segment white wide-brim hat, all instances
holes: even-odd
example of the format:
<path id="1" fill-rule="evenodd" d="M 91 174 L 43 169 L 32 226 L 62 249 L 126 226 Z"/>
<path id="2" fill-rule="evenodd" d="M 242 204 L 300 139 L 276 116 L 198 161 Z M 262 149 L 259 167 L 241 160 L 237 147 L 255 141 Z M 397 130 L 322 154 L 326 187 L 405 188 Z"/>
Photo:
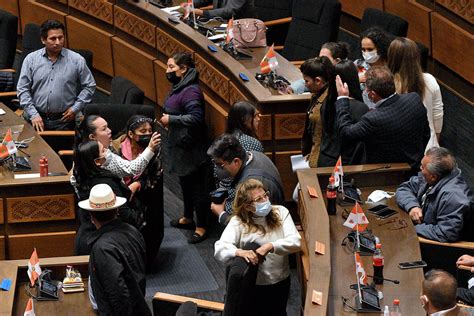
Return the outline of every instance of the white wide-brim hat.
<path id="1" fill-rule="evenodd" d="M 90 192 L 89 199 L 78 202 L 79 207 L 85 210 L 92 211 L 105 211 L 115 209 L 121 206 L 126 203 L 126 198 L 116 196 L 109 185 L 105 184 L 97 184 L 92 188 Z"/>

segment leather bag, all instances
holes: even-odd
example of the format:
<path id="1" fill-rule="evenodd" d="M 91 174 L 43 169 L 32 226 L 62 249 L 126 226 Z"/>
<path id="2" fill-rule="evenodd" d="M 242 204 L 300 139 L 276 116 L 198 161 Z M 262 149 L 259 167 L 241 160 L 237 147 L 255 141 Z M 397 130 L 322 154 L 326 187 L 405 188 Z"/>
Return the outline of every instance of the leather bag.
<path id="1" fill-rule="evenodd" d="M 233 22 L 233 26 L 234 46 L 237 48 L 248 48 L 265 47 L 267 46 L 266 39 L 266 32 L 267 28 L 261 20 L 257 19 L 249 18 L 244 19 L 238 19 Z"/>

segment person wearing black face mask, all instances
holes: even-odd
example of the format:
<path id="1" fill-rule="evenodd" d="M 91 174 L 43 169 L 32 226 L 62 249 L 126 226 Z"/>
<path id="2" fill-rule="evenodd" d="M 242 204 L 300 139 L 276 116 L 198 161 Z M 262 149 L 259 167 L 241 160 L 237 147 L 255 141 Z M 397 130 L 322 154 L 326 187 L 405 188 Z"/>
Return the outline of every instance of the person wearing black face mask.
<path id="1" fill-rule="evenodd" d="M 207 219 L 210 208 L 209 192 L 213 189 L 212 173 L 209 160 L 206 154 L 207 137 L 204 110 L 204 98 L 199 85 L 199 76 L 191 56 L 184 53 L 178 53 L 168 59 L 166 75 L 172 85 L 171 90 L 164 103 L 164 114 L 160 121 L 168 130 L 168 141 L 164 144 L 169 162 L 169 172 L 178 175 L 182 191 L 184 206 L 184 213 L 182 217 L 171 221 L 171 226 L 186 229 L 194 229 L 194 233 L 189 240 L 190 243 L 196 243 L 206 239 Z M 194 212 L 196 212 L 196 223 L 194 223 Z"/>

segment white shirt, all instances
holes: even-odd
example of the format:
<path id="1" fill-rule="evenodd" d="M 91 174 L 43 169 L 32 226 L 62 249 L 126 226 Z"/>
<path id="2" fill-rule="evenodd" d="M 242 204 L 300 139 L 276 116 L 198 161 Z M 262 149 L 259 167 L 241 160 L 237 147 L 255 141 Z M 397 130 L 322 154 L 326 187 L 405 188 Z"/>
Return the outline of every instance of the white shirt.
<path id="1" fill-rule="evenodd" d="M 452 308 L 445 310 L 440 311 L 430 314 L 430 316 L 441 316 L 445 315 L 450 312 L 454 310 L 455 308 L 456 310 L 457 305 L 455 304 Z"/>
<path id="2" fill-rule="evenodd" d="M 430 129 L 430 139 L 427 145 L 426 150 L 430 149 L 430 148 L 439 146 L 438 141 L 436 137 L 436 133 L 441 133 L 442 128 L 443 124 L 443 117 L 444 115 L 442 98 L 440 88 L 435 78 L 431 74 L 427 73 L 423 73 L 423 79 L 425 83 L 425 88 L 423 100 L 423 103 L 427 111 L 427 115 L 429 123 Z"/>
<path id="3" fill-rule="evenodd" d="M 264 217 L 254 217 L 255 223 L 263 225 L 267 231 L 265 235 L 256 232 L 248 233 L 246 228 L 237 216 L 232 216 L 220 239 L 215 244 L 215 258 L 225 264 L 230 264 L 231 259 L 235 258 L 237 250 L 241 248 L 248 243 L 254 242 L 260 245 L 271 242 L 274 249 L 273 253 L 268 253 L 265 260 L 260 264 L 258 272 L 256 285 L 266 285 L 275 284 L 285 279 L 289 276 L 288 254 L 296 252 L 300 250 L 301 242 L 301 238 L 288 211 L 284 206 L 274 205 L 273 207 L 282 220 L 282 225 L 270 231 L 266 225 L 266 221 Z"/>
<path id="4" fill-rule="evenodd" d="M 118 155 L 114 153 L 108 148 L 105 155 L 107 164 L 106 164 L 101 167 L 109 171 L 114 175 L 120 178 L 127 176 L 134 176 L 139 175 L 143 172 L 154 155 L 153 151 L 147 147 L 138 157 L 131 161 L 124 159 Z"/>

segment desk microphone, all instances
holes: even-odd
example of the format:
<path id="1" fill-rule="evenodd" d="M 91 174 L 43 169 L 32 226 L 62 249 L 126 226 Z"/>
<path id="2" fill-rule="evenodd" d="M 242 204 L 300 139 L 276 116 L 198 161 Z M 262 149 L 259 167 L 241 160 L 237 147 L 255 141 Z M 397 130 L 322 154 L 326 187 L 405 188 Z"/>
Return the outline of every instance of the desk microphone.
<path id="1" fill-rule="evenodd" d="M 383 278 L 381 278 L 385 281 L 391 282 L 395 284 L 400 284 L 400 281 L 399 280 L 395 280 Z M 369 277 L 373 278 L 373 276 L 371 275 L 367 275 L 367 277 Z"/>

